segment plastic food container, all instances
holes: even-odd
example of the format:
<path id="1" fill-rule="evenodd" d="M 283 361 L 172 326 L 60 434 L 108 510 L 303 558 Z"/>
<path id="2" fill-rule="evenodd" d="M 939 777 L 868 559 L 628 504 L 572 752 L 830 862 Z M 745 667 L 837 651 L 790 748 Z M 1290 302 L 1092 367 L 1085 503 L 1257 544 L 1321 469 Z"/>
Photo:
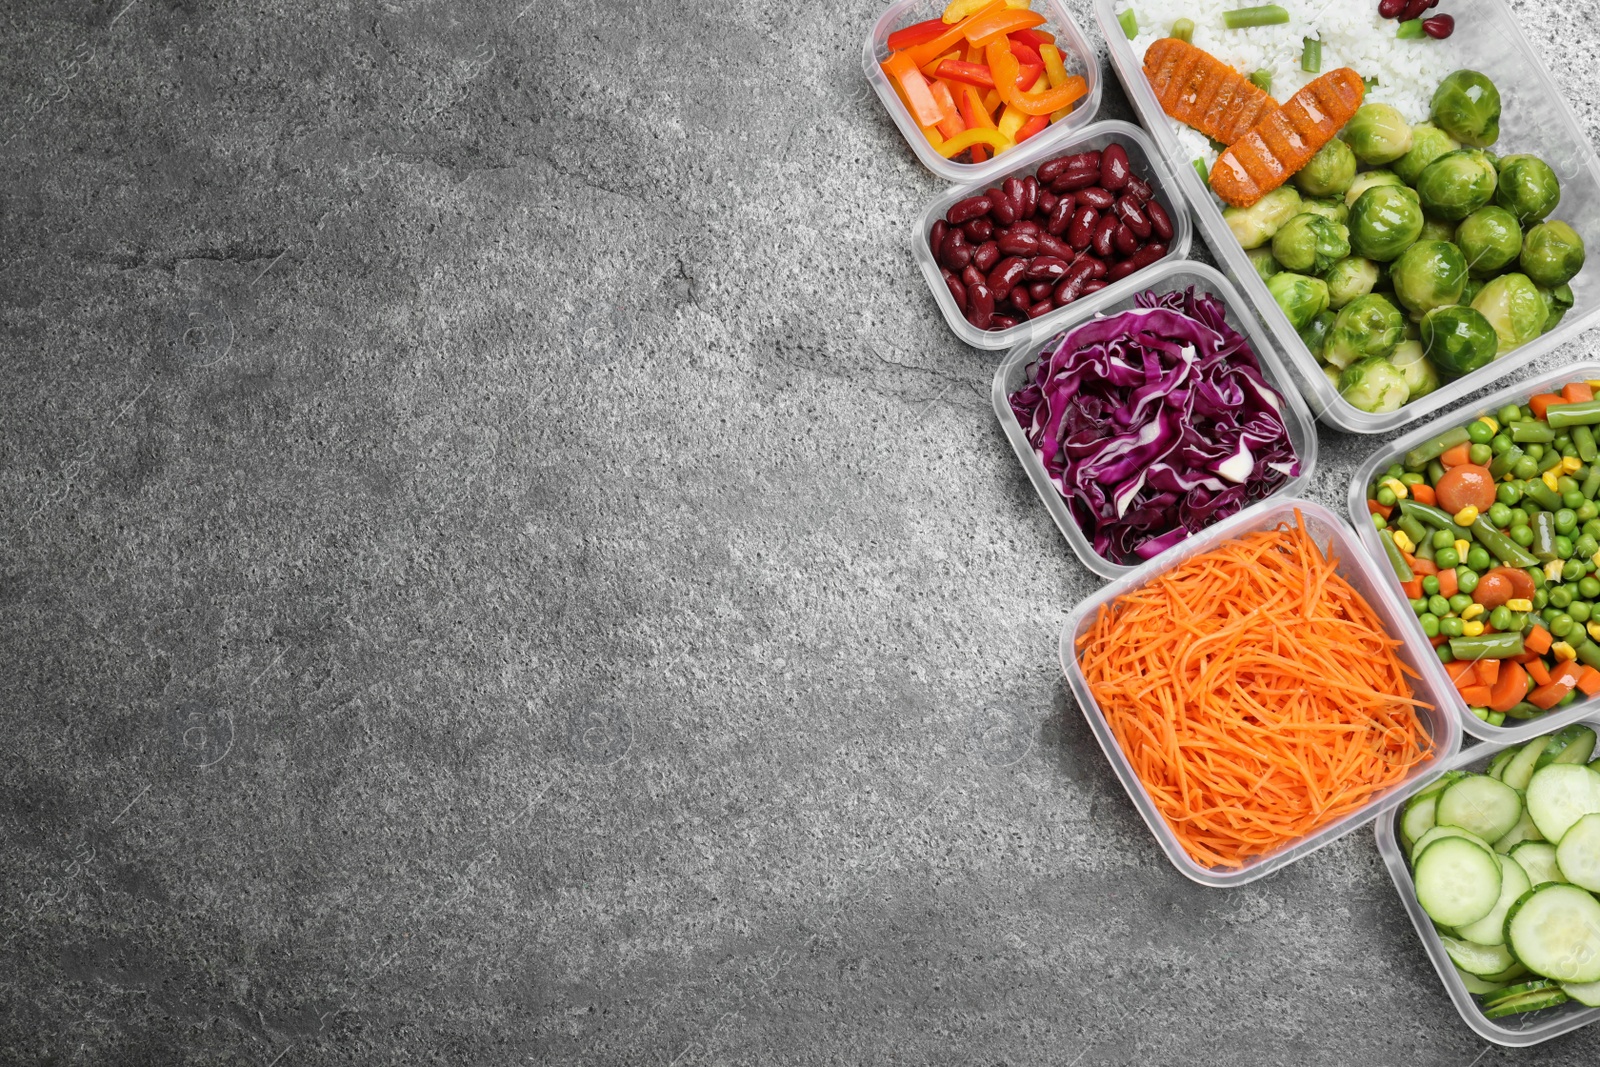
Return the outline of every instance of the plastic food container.
<path id="1" fill-rule="evenodd" d="M 1571 282 L 1576 302 L 1556 329 L 1393 413 L 1363 413 L 1342 399 L 1279 308 L 1225 224 L 1220 203 L 1200 179 L 1174 133 L 1178 123 L 1165 114 L 1142 72 L 1142 65 L 1118 23 L 1116 12 L 1127 0 L 1093 0 L 1097 19 L 1108 44 L 1110 58 L 1139 116 L 1169 164 L 1205 238 L 1226 272 L 1246 295 L 1288 359 L 1304 395 L 1319 418 L 1345 431 L 1370 434 L 1391 432 L 1465 398 L 1571 339 L 1600 319 L 1600 270 L 1592 264 Z M 1466 0 L 1451 7 L 1460 28 L 1451 38 L 1434 46 L 1451 48 L 1460 58 L 1459 66 L 1479 70 L 1493 79 L 1502 96 L 1505 136 L 1493 148 L 1499 153 L 1532 152 L 1546 160 L 1562 181 L 1562 200 L 1553 215 L 1568 221 L 1590 244 L 1600 242 L 1600 161 L 1556 84 L 1518 27 L 1512 13 L 1498 0 Z"/>
<path id="2" fill-rule="evenodd" d="M 1349 514 L 1359 533 L 1364 550 L 1377 562 L 1392 596 L 1404 598 L 1366 508 L 1366 487 L 1377 473 L 1397 462 L 1406 451 L 1438 433 L 1466 424 L 1511 403 L 1522 405 L 1531 396 L 1572 381 L 1600 378 L 1600 362 L 1583 362 L 1569 365 L 1535 379 L 1511 385 L 1470 405 L 1459 407 L 1377 450 L 1354 474 L 1349 493 Z M 1435 656 L 1428 656 L 1424 667 L 1438 690 L 1444 695 L 1445 706 L 1456 710 L 1467 733 L 1479 738 L 1505 744 L 1528 740 L 1594 714 L 1600 707 L 1600 697 L 1581 699 L 1537 719 L 1497 727 L 1475 717 L 1454 687 Z M 1407 628 L 1421 639 L 1422 631 L 1415 622 L 1408 622 Z"/>
<path id="3" fill-rule="evenodd" d="M 1187 855 L 1156 807 L 1111 732 L 1078 664 L 1075 641 L 1091 624 L 1100 607 L 1141 586 L 1189 558 L 1232 538 L 1293 523 L 1297 507 L 1311 536 L 1326 550 L 1330 542 L 1339 561 L 1337 572 L 1370 603 L 1388 633 L 1403 639 L 1397 655 L 1414 669 L 1432 650 L 1404 615 L 1409 611 L 1384 591 L 1384 575 L 1364 553 L 1346 525 L 1334 513 L 1314 502 L 1289 496 L 1266 500 L 1212 527 L 1116 581 L 1078 606 L 1066 621 L 1060 641 L 1061 666 L 1077 702 L 1124 788 L 1172 864 L 1189 879 L 1214 888 L 1248 884 L 1309 854 L 1364 824 L 1399 795 L 1408 795 L 1421 781 L 1435 777 L 1460 749 L 1461 735 L 1457 716 L 1439 708 L 1437 686 L 1431 675 L 1424 675 L 1415 683 L 1416 696 L 1435 705 L 1418 711 L 1436 746 L 1434 755 L 1415 766 L 1406 781 L 1369 801 L 1366 805 L 1293 844 L 1234 869 L 1214 869 L 1200 865 Z"/>
<path id="4" fill-rule="evenodd" d="M 960 163 L 944 158 L 932 147 L 879 65 L 890 55 L 886 42 L 890 34 L 908 25 L 940 17 L 949 0 L 899 0 L 888 7 L 874 25 L 864 44 L 862 64 L 866 77 L 918 159 L 933 173 L 950 182 L 992 181 L 992 176 L 1003 175 L 1013 166 L 1014 149 L 980 164 Z M 1056 35 L 1067 73 L 1084 77 L 1089 91 L 1065 118 L 1053 123 L 1023 144 L 1031 146 L 1038 142 L 1054 145 L 1091 122 L 1101 102 L 1102 83 L 1097 54 L 1060 0 L 1035 0 L 1033 7 L 1047 18 L 1040 28 Z"/>
<path id="5" fill-rule="evenodd" d="M 1467 1024 L 1483 1039 L 1503 1046 L 1524 1047 L 1535 1045 L 1600 1020 L 1600 1008 L 1589 1008 L 1573 1001 L 1539 1012 L 1493 1020 L 1486 1018 L 1479 1003 L 1466 989 L 1431 920 L 1418 901 L 1408 864 L 1399 838 L 1398 825 L 1403 799 L 1421 791 L 1427 783 L 1418 781 L 1374 823 L 1378 848 L 1413 924 L 1454 1005 Z M 1482 772 L 1494 755 L 1518 742 L 1479 745 L 1457 753 L 1435 768 L 1428 781 L 1447 771 L 1468 768 Z M 1600 716 L 1580 720 L 1600 731 Z M 1547 726 L 1533 737 L 1559 729 L 1553 718 Z"/>
<path id="6" fill-rule="evenodd" d="M 1127 279 L 1026 325 L 1051 327 L 1010 351 L 996 372 L 992 388 L 993 408 L 1006 436 L 1045 507 L 1077 556 L 1092 571 L 1107 579 L 1123 578 L 1183 551 L 1203 534 L 1190 538 L 1137 567 L 1111 562 L 1096 552 L 1048 476 L 1010 407 L 1009 396 L 1023 385 L 1027 365 L 1063 330 L 1099 314 L 1112 314 L 1137 307 L 1135 297 L 1149 290 L 1161 294 L 1193 288 L 1215 295 L 1224 304 L 1228 323 L 1248 338 L 1269 384 L 1282 396 L 1286 407 L 1284 420 L 1302 467 L 1301 473 L 1285 482 L 1265 503 L 1279 497 L 1298 493 L 1311 483 L 1318 447 L 1314 421 L 1258 322 L 1246 312 L 1237 291 L 1217 271 L 1206 265 L 1169 256 Z"/>
<path id="7" fill-rule="evenodd" d="M 1001 158 L 1007 167 L 986 180 L 947 191 L 932 202 L 918 222 L 913 237 L 913 254 L 948 325 L 963 342 L 981 349 L 1006 349 L 1024 340 L 1056 333 L 1064 323 L 1085 318 L 1080 309 L 1089 302 L 1085 297 L 1038 319 L 1025 321 L 1002 331 L 979 330 L 966 319 L 950 292 L 927 240 L 933 226 L 955 204 L 1001 183 L 1007 178 L 1034 174 L 1042 163 L 1061 155 L 1102 149 L 1115 142 L 1127 150 L 1132 172 L 1148 181 L 1171 220 L 1174 232 L 1166 257 L 1093 295 L 1142 291 L 1153 270 L 1168 261 L 1185 259 L 1192 241 L 1192 223 L 1169 170 L 1144 132 L 1131 124 L 1113 120 L 1093 124 L 1068 140 L 1038 145 L 1039 136 Z"/>

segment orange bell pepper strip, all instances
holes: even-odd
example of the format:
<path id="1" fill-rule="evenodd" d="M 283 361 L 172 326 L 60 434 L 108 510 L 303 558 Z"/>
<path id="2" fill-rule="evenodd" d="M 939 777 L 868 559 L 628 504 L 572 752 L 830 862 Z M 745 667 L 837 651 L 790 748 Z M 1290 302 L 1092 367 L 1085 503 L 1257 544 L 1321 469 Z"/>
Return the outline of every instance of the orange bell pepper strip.
<path id="1" fill-rule="evenodd" d="M 987 65 L 947 59 L 940 64 L 936 72 L 937 77 L 950 81 L 961 82 L 968 86 L 989 89 L 994 87 L 993 77 Z M 969 119 L 968 125 L 972 124 Z"/>
<path id="2" fill-rule="evenodd" d="M 886 44 L 891 51 L 896 51 L 923 43 L 933 39 L 945 32 L 947 26 L 940 17 L 912 24 L 895 31 L 888 36 Z"/>
<path id="3" fill-rule="evenodd" d="M 1565 402 L 1570 403 L 1588 402 L 1594 400 L 1594 393 L 1592 387 L 1585 382 L 1573 382 L 1563 387 L 1562 396 Z"/>
<path id="4" fill-rule="evenodd" d="M 1528 400 L 1528 406 L 1538 420 L 1545 420 L 1548 407 L 1555 404 L 1562 404 L 1567 402 L 1565 398 L 1559 394 L 1546 393 L 1533 396 Z"/>
<path id="5" fill-rule="evenodd" d="M 1028 10 L 1002 9 L 975 16 L 964 24 L 964 36 L 973 43 L 985 47 L 997 41 L 1003 42 L 1007 34 L 1043 24 L 1046 20 L 1042 14 Z"/>
<path id="6" fill-rule="evenodd" d="M 900 51 L 883 64 L 884 71 L 900 86 L 913 117 L 919 126 L 927 127 L 936 125 L 945 115 L 935 99 L 928 82 L 917 68 L 908 51 Z"/>
<path id="7" fill-rule="evenodd" d="M 961 85 L 957 94 L 957 105 L 964 123 L 969 128 L 993 126 L 993 122 L 979 97 L 978 90 L 971 85 Z M 986 145 L 974 145 L 971 149 L 972 162 L 977 163 L 986 161 L 989 155 Z"/>
<path id="8" fill-rule="evenodd" d="M 1042 42 L 1039 46 L 1039 51 L 1051 89 L 1059 88 L 1067 84 L 1068 77 L 1061 52 L 1052 42 Z M 1070 113 L 1070 107 L 1065 107 L 1051 113 L 1051 121 L 1059 121 Z"/>
<path id="9" fill-rule="evenodd" d="M 951 158 L 976 144 L 982 144 L 994 148 L 996 155 L 1014 146 L 1014 141 L 995 127 L 978 127 L 969 129 L 937 146 L 936 150 L 946 158 Z"/>
<path id="10" fill-rule="evenodd" d="M 1056 110 L 1069 106 L 1086 93 L 1081 79 L 1068 79 L 1079 84 L 1050 89 L 1042 93 L 1030 95 L 1020 90 L 1018 83 L 1020 65 L 1003 41 L 995 41 L 986 46 L 986 53 L 998 93 L 1007 106 L 1027 116 L 1048 115 Z"/>
<path id="11" fill-rule="evenodd" d="M 930 84 L 930 90 L 944 115 L 936 125 L 940 132 L 947 138 L 952 138 L 965 131 L 966 126 L 959 113 L 949 85 L 942 81 L 936 81 Z"/>
<path id="12" fill-rule="evenodd" d="M 940 35 L 906 50 L 916 66 L 920 67 L 934 58 L 943 54 L 967 39 L 966 28 L 973 19 L 966 19 L 945 29 Z M 972 17 L 981 18 L 987 13 L 1001 12 L 1004 8 L 1005 0 L 993 0 Z"/>

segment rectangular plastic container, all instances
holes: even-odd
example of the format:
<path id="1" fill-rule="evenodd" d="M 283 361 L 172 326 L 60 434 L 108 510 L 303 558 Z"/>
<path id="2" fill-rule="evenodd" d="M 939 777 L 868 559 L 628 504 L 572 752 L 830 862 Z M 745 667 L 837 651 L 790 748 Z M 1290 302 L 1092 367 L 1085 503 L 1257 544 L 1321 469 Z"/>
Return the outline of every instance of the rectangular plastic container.
<path id="1" fill-rule="evenodd" d="M 1001 331 L 979 330 L 966 319 L 944 281 L 927 239 L 934 225 L 952 206 L 1009 178 L 1034 174 L 1042 163 L 1061 155 L 1102 149 L 1115 142 L 1126 148 L 1132 172 L 1148 181 L 1172 222 L 1174 235 L 1164 259 L 1100 291 L 1124 293 L 1143 288 L 1144 281 L 1160 262 L 1187 258 L 1192 238 L 1192 224 L 1171 175 L 1144 132 L 1131 124 L 1113 120 L 1090 125 L 1068 140 L 1035 146 L 1034 140 L 1004 157 L 1008 168 L 985 181 L 969 184 L 947 191 L 932 202 L 916 225 L 911 250 L 947 323 L 963 342 L 981 349 L 1005 349 L 1027 339 L 1057 332 L 1063 324 L 1084 318 L 1078 309 L 1088 301 L 1081 300 Z"/>
<path id="2" fill-rule="evenodd" d="M 1425 948 L 1459 1014 L 1472 1030 L 1487 1041 L 1510 1047 L 1525 1047 L 1538 1044 L 1600 1020 L 1600 1008 L 1588 1008 L 1574 1001 L 1540 1012 L 1492 1020 L 1487 1018 L 1477 1000 L 1467 991 L 1430 918 L 1418 902 L 1409 867 L 1402 848 L 1398 827 L 1404 799 L 1424 789 L 1428 782 L 1417 782 L 1376 821 L 1374 829 L 1379 851 Z M 1436 768 L 1429 781 L 1448 771 L 1466 768 L 1483 771 L 1494 755 L 1517 743 L 1482 744 L 1459 752 Z M 1600 716 L 1581 720 L 1600 731 Z M 1552 723 L 1535 737 L 1560 728 Z"/>
<path id="3" fill-rule="evenodd" d="M 1465 424 L 1509 404 L 1523 405 L 1528 397 L 1575 380 L 1600 379 L 1600 362 L 1574 363 L 1531 380 L 1511 385 L 1470 405 L 1463 406 L 1433 420 L 1375 451 L 1353 476 L 1348 497 L 1349 515 L 1360 535 L 1361 544 L 1385 575 L 1386 585 L 1396 598 L 1403 597 L 1366 508 L 1366 487 L 1378 472 L 1397 462 L 1406 451 L 1438 433 Z M 1461 698 L 1435 656 L 1429 656 L 1423 667 L 1460 718 L 1465 731 L 1473 736 L 1503 744 L 1519 742 L 1551 731 L 1600 711 L 1600 697 L 1586 698 L 1537 719 L 1496 727 L 1475 717 Z M 1407 627 L 1421 637 L 1421 628 L 1411 621 Z"/>
<path id="4" fill-rule="evenodd" d="M 908 25 L 940 17 L 949 0 L 899 0 L 888 7 L 874 25 L 863 47 L 862 66 L 866 77 L 918 160 L 936 175 L 952 183 L 983 182 L 1012 168 L 1014 149 L 981 164 L 959 163 L 941 156 L 928 141 L 879 65 L 890 55 L 886 42 L 890 34 Z M 1089 91 L 1062 120 L 1051 124 L 1024 144 L 1057 144 L 1092 121 L 1100 105 L 1103 85 L 1097 54 L 1060 0 L 1035 0 L 1033 7 L 1047 18 L 1041 29 L 1055 34 L 1067 73 L 1084 77 Z"/>
<path id="5" fill-rule="evenodd" d="M 1097 315 L 1112 314 L 1136 307 L 1135 296 L 1149 290 L 1162 294 L 1194 287 L 1217 296 L 1224 306 L 1228 323 L 1248 338 L 1269 384 L 1281 395 L 1287 408 L 1284 421 L 1303 469 L 1264 501 L 1301 492 L 1310 484 L 1317 457 L 1318 442 L 1313 419 L 1258 322 L 1245 309 L 1236 290 L 1213 267 L 1169 256 L 1124 281 L 1139 283 L 1125 288 L 1121 282 L 1035 321 L 1048 324 L 1060 312 L 1073 312 L 1048 331 L 1038 334 L 1008 353 L 993 379 L 992 400 L 997 419 L 1035 489 L 1061 533 L 1086 567 L 1104 578 L 1115 579 L 1132 574 L 1137 568 L 1109 561 L 1095 551 L 1051 481 L 1010 407 L 1008 396 L 1023 384 L 1026 367 L 1061 331 Z M 1184 550 L 1193 537 L 1140 566 L 1146 568 Z"/>
<path id="6" fill-rule="evenodd" d="M 1203 867 L 1188 856 L 1150 798 L 1106 722 L 1078 664 L 1075 644 L 1100 609 L 1187 559 L 1232 538 L 1293 523 L 1297 507 L 1313 539 L 1326 550 L 1330 543 L 1339 561 L 1337 572 L 1370 603 L 1388 633 L 1403 640 L 1397 655 L 1414 669 L 1433 651 L 1404 615 L 1410 610 L 1383 589 L 1385 575 L 1369 559 L 1346 526 L 1333 512 L 1309 500 L 1280 496 L 1255 505 L 1194 537 L 1114 582 L 1078 606 L 1067 619 L 1060 642 L 1060 656 L 1064 674 L 1089 725 L 1133 803 L 1173 865 L 1190 880 L 1212 887 L 1231 887 L 1251 883 L 1311 853 L 1362 825 L 1398 797 L 1409 794 L 1418 784 L 1437 775 L 1460 749 L 1461 733 L 1457 716 L 1440 708 L 1436 683 L 1426 674 L 1415 683 L 1416 696 L 1435 705 L 1418 711 L 1436 745 L 1434 755 L 1416 766 L 1407 779 L 1354 812 L 1291 845 L 1232 870 Z"/>
<path id="7" fill-rule="evenodd" d="M 1354 433 L 1390 433 L 1457 402 L 1572 339 L 1600 320 L 1600 270 L 1591 265 L 1571 282 L 1576 303 L 1556 329 L 1423 398 L 1388 414 L 1363 413 L 1342 399 L 1279 308 L 1224 222 L 1221 204 L 1201 180 L 1175 136 L 1176 121 L 1165 114 L 1143 74 L 1142 65 L 1116 19 L 1129 0 L 1094 0 L 1097 20 L 1108 43 L 1110 58 L 1139 116 L 1166 159 L 1194 213 L 1198 228 L 1226 272 L 1250 301 L 1284 353 L 1313 411 L 1332 426 Z M 1557 85 L 1519 29 L 1511 12 L 1498 0 L 1459 0 L 1450 7 L 1462 30 L 1443 42 L 1428 42 L 1429 47 L 1450 47 L 1461 57 L 1459 65 L 1486 73 L 1501 91 L 1505 134 L 1493 149 L 1499 153 L 1532 152 L 1544 158 L 1562 182 L 1562 200 L 1553 215 L 1570 223 L 1589 242 L 1600 242 L 1600 161 Z"/>

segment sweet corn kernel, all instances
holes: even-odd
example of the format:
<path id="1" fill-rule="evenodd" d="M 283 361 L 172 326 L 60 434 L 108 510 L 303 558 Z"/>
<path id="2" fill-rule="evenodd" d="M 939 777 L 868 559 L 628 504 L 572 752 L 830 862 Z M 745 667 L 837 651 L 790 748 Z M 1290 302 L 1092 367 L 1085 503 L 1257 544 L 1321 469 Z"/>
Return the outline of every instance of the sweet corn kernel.
<path id="1" fill-rule="evenodd" d="M 1452 545 L 1461 559 L 1465 560 L 1471 547 L 1470 542 L 1464 539 L 1458 539 Z"/>
<path id="2" fill-rule="evenodd" d="M 1585 382 L 1593 389 L 1600 389 L 1600 379 L 1595 379 Z"/>
<path id="3" fill-rule="evenodd" d="M 1533 605 L 1531 599 L 1521 598 L 1507 600 L 1506 605 L 1510 611 L 1520 613 L 1530 613 L 1533 609 Z"/>
<path id="4" fill-rule="evenodd" d="M 1484 623 L 1477 621 L 1472 621 L 1463 623 L 1463 636 L 1474 637 L 1481 635 L 1485 628 Z"/>
<path id="5" fill-rule="evenodd" d="M 1560 582 L 1564 565 L 1562 560 L 1556 559 L 1546 563 L 1544 569 L 1547 580 L 1551 582 Z"/>
<path id="6" fill-rule="evenodd" d="M 1483 423 L 1489 427 L 1491 433 L 1497 433 L 1501 426 L 1496 419 L 1489 415 L 1485 415 L 1480 417 L 1478 421 Z"/>
<path id="7" fill-rule="evenodd" d="M 1572 645 L 1565 641 L 1557 641 L 1551 646 L 1551 651 L 1558 659 L 1569 661 L 1576 659 L 1576 652 Z"/>
<path id="8" fill-rule="evenodd" d="M 1562 469 L 1565 474 L 1572 474 L 1578 471 L 1582 465 L 1581 461 L 1577 457 L 1571 456 L 1563 457 L 1562 465 Z"/>
<path id="9" fill-rule="evenodd" d="M 1405 530 L 1396 530 L 1394 533 L 1394 546 L 1403 552 L 1415 552 L 1417 549 L 1417 543 L 1406 536 Z"/>
<path id="10" fill-rule="evenodd" d="M 1553 492 L 1559 492 L 1558 485 L 1557 476 L 1554 470 L 1544 471 L 1541 479 L 1548 488 Z"/>
<path id="11" fill-rule="evenodd" d="M 1479 510 L 1474 506 L 1468 505 L 1456 513 L 1453 517 L 1456 524 L 1462 526 L 1469 526 L 1479 517 Z"/>
<path id="12" fill-rule="evenodd" d="M 1408 487 L 1398 479 L 1394 478 L 1384 480 L 1381 485 L 1391 489 L 1397 499 L 1406 499 L 1408 495 Z"/>
<path id="13" fill-rule="evenodd" d="M 1589 622 L 1585 629 L 1589 633 L 1590 637 L 1597 641 L 1600 641 L 1600 621 Z"/>
<path id="14" fill-rule="evenodd" d="M 1460 617 L 1465 621 L 1470 621 L 1484 614 L 1487 609 L 1481 604 L 1474 603 L 1470 605 L 1461 612 Z"/>
<path id="15" fill-rule="evenodd" d="M 1592 558 L 1591 556 L 1591 561 L 1598 567 L 1600 567 L 1600 552 L 1597 552 Z"/>

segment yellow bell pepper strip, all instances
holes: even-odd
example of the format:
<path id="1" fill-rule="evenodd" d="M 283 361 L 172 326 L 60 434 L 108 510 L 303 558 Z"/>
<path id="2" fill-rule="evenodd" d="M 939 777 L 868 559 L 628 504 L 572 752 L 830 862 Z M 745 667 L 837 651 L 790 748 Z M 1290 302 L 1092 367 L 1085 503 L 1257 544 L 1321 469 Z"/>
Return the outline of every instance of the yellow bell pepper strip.
<path id="1" fill-rule="evenodd" d="M 965 24 L 964 31 L 966 38 L 974 44 L 986 47 L 997 41 L 1004 41 L 1006 35 L 1017 30 L 1028 29 L 1044 23 L 1046 18 L 1038 12 L 1006 9 L 978 16 Z"/>
<path id="2" fill-rule="evenodd" d="M 919 127 L 922 133 L 933 147 L 938 151 L 943 144 L 945 139 L 936 127 Z"/>
<path id="3" fill-rule="evenodd" d="M 967 128 L 992 127 L 993 122 L 988 112 L 984 107 L 975 87 L 968 84 L 958 86 L 957 101 L 958 109 Z M 987 160 L 988 152 L 985 146 L 975 145 L 970 149 L 973 163 L 980 163 Z"/>
<path id="4" fill-rule="evenodd" d="M 1013 107 L 1007 106 L 999 118 L 997 126 L 999 131 L 1014 142 L 1016 135 L 1029 118 Z"/>
<path id="5" fill-rule="evenodd" d="M 983 10 L 988 4 L 988 0 L 953 0 L 942 13 L 942 21 L 946 24 L 955 24 L 970 16 Z M 1008 7 L 1015 9 L 1027 9 L 1030 5 L 1030 0 L 1006 0 Z"/>
<path id="6" fill-rule="evenodd" d="M 949 27 L 937 37 L 914 46 L 905 50 L 918 68 L 966 40 L 965 28 L 970 23 L 970 19 Z M 991 0 L 976 17 L 982 17 L 983 13 L 1003 10 L 1005 0 Z"/>
<path id="7" fill-rule="evenodd" d="M 987 45 L 986 52 L 999 95 L 1009 108 L 1017 110 L 1028 116 L 1046 114 L 1070 105 L 1086 93 L 1086 88 L 1070 84 L 1035 95 L 1027 95 L 1019 89 L 1017 79 L 1021 67 L 1002 39 Z"/>
<path id="8" fill-rule="evenodd" d="M 896 52 L 883 66 L 886 73 L 901 87 L 908 107 L 919 126 L 928 127 L 936 125 L 944 115 L 933 96 L 928 82 L 914 64 L 908 51 Z"/>
<path id="9" fill-rule="evenodd" d="M 989 127 L 979 127 L 967 130 L 953 138 L 945 140 L 943 144 L 934 146 L 941 156 L 951 158 L 974 145 L 981 144 L 992 147 L 997 155 L 1014 146 L 1014 142 L 998 129 Z"/>
<path id="10" fill-rule="evenodd" d="M 1045 129 L 1051 121 L 1048 115 L 1037 115 L 1028 119 L 1018 131 L 1014 141 L 1019 145 L 1031 137 Z"/>
<path id="11" fill-rule="evenodd" d="M 886 40 L 887 47 L 892 51 L 896 51 L 929 41 L 943 33 L 946 27 L 941 19 L 937 18 L 909 25 L 891 33 Z"/>
<path id="12" fill-rule="evenodd" d="M 1039 50 L 1051 88 L 1059 88 L 1065 85 L 1068 77 L 1061 52 L 1053 43 L 1040 44 Z M 1070 113 L 1070 107 L 1065 107 L 1051 113 L 1051 122 L 1058 121 Z"/>
<path id="13" fill-rule="evenodd" d="M 949 85 L 942 81 L 935 81 L 929 86 L 936 102 L 945 114 L 936 126 L 945 137 L 952 138 L 963 132 L 967 128 L 959 113 Z"/>
<path id="14" fill-rule="evenodd" d="M 993 116 L 998 114 L 1003 104 L 996 90 L 990 89 L 984 96 L 982 102 L 986 110 Z"/>

